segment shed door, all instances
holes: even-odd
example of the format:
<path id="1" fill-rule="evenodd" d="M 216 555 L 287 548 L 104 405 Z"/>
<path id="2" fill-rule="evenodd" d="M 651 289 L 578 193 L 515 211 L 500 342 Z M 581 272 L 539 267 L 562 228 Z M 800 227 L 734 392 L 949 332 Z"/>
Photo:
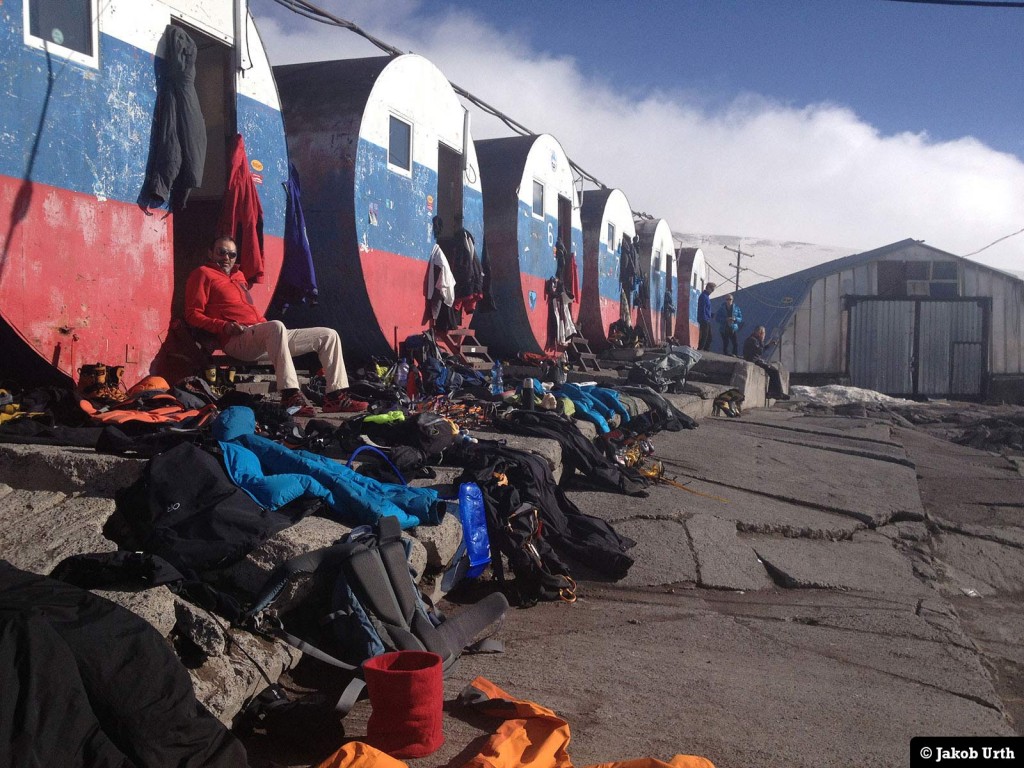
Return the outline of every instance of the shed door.
<path id="1" fill-rule="evenodd" d="M 912 367 L 915 327 L 915 306 L 913 301 L 866 301 L 855 303 L 850 310 L 849 331 L 850 337 L 848 366 L 852 385 L 892 395 L 913 395 Z"/>
<path id="2" fill-rule="evenodd" d="M 860 298 L 850 306 L 848 368 L 852 385 L 895 396 L 976 397 L 983 395 L 987 371 L 987 299 L 942 300 L 896 300 Z"/>
<path id="3" fill-rule="evenodd" d="M 981 396 L 984 377 L 984 308 L 975 301 L 938 302 L 920 302 L 919 345 L 918 394 L 929 396 L 945 396 L 954 394 L 964 396 Z"/>

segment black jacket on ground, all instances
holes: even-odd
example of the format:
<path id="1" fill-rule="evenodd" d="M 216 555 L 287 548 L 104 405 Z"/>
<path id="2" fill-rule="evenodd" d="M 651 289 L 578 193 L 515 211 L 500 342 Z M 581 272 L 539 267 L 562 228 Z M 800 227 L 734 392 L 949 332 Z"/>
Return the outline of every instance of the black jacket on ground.
<path id="1" fill-rule="evenodd" d="M 65 768 L 243 768 L 249 764 L 244 748 L 195 698 L 191 680 L 167 642 L 152 626 L 126 609 L 79 588 L 20 570 L 0 559 L 0 731 L 0 765 L 11 768 L 58 766 Z"/>
<path id="2" fill-rule="evenodd" d="M 628 495 L 647 496 L 642 479 L 628 475 L 621 467 L 608 459 L 579 429 L 569 418 L 552 412 L 513 410 L 504 417 L 494 421 L 496 428 L 503 432 L 554 439 L 561 444 L 564 464 L 563 478 L 569 478 L 577 469 L 591 481 Z"/>
<path id="3" fill-rule="evenodd" d="M 593 570 L 617 580 L 626 575 L 634 561 L 626 553 L 636 542 L 616 532 L 607 521 L 581 512 L 555 481 L 546 458 L 535 454 L 510 448 L 497 441 L 480 440 L 478 444 L 463 446 L 462 460 L 468 468 L 459 482 L 470 481 L 485 485 L 495 472 L 506 474 L 510 483 L 518 490 L 521 500 L 537 506 L 544 526 L 544 536 L 559 555 L 569 557 Z"/>

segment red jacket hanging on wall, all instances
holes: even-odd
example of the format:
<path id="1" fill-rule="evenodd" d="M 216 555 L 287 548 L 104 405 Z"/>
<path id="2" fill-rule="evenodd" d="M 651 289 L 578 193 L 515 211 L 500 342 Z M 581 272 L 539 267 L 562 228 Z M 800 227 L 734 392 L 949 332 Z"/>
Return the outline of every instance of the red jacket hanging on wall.
<path id="1" fill-rule="evenodd" d="M 237 133 L 229 149 L 229 169 L 227 186 L 217 233 L 233 236 L 239 252 L 239 267 L 249 284 L 264 282 L 263 210 L 246 155 L 243 136 Z"/>

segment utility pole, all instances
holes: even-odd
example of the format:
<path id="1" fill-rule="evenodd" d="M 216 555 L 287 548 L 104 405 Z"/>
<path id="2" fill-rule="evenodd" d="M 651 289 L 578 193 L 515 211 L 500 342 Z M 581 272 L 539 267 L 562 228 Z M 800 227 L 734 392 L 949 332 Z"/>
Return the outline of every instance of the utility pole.
<path id="1" fill-rule="evenodd" d="M 723 246 L 726 250 L 731 251 L 737 254 L 736 264 L 731 266 L 735 266 L 736 270 L 735 287 L 735 291 L 739 292 L 739 281 L 741 269 L 741 260 L 744 255 L 748 257 L 753 257 L 755 254 L 748 253 L 744 254 L 740 249 L 731 248 L 727 246 Z"/>

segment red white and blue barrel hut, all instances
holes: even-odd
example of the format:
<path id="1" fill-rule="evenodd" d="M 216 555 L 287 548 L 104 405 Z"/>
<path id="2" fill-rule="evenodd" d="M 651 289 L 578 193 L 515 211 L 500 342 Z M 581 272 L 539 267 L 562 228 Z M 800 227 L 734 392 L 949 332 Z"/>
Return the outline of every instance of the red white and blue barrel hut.
<path id="1" fill-rule="evenodd" d="M 582 274 L 583 237 L 578 196 L 568 158 L 558 141 L 551 135 L 542 134 L 476 141 L 476 148 L 480 163 L 486 233 L 486 269 L 489 275 L 489 290 L 497 311 L 476 313 L 471 324 L 479 340 L 500 357 L 510 357 L 522 352 L 539 354 L 557 350 L 548 337 L 551 308 L 546 296 L 546 281 L 556 274 L 555 244 L 561 240 L 569 257 L 575 259 L 577 276 Z M 575 321 L 579 305 L 578 295 L 572 316 Z"/>
<path id="2" fill-rule="evenodd" d="M 699 341 L 699 326 L 697 316 L 697 305 L 699 296 L 708 280 L 708 270 L 704 254 L 700 248 L 687 247 L 676 249 L 676 281 L 678 298 L 676 319 L 675 336 L 683 344 L 696 349 Z"/>
<path id="3" fill-rule="evenodd" d="M 278 66 L 274 70 L 283 107 L 290 157 L 300 174 L 306 229 L 315 264 L 320 300 L 316 306 L 296 306 L 288 309 L 287 322 L 297 325 L 324 325 L 340 332 L 347 354 L 359 360 L 388 355 L 396 343 L 424 329 L 425 281 L 433 242 L 432 219 L 439 215 L 443 228 L 437 239 L 450 260 L 453 251 L 446 241 L 454 232 L 457 214 L 480 248 L 483 240 L 483 205 L 479 170 L 468 115 L 448 80 L 434 64 L 417 54 L 329 61 Z"/>
<path id="4" fill-rule="evenodd" d="M 271 70 L 253 22 L 241 0 L 6 0 L 0 7 L 0 81 L 4 98 L 0 100 L 0 365 L 8 375 L 26 382 L 75 379 L 80 365 L 97 362 L 125 366 L 125 380 L 131 383 L 152 372 L 163 373 L 156 364 L 189 270 L 203 261 L 206 248 L 215 232 L 228 182 L 229 147 L 241 133 L 263 208 L 263 281 L 254 287 L 253 298 L 262 310 L 269 305 L 282 260 L 287 159 L 283 125 Z M 159 85 L 172 68 L 165 62 L 170 41 L 184 39 L 169 27 L 185 32 L 194 45 L 194 83 L 207 145 L 201 183 L 193 188 L 185 206 L 169 210 L 148 207 L 154 202 L 145 191 Z"/>
<path id="5" fill-rule="evenodd" d="M 664 219 L 636 218 L 635 223 L 640 261 L 645 273 L 649 300 L 637 308 L 637 325 L 646 329 L 652 342 L 660 345 L 674 334 L 677 299 L 676 283 L 674 279 L 675 245 L 670 226 Z"/>
<path id="6" fill-rule="evenodd" d="M 617 189 L 602 188 L 598 190 L 585 190 L 582 194 L 581 206 L 584 252 L 580 317 L 581 331 L 592 347 L 599 349 L 606 346 L 609 325 L 620 319 L 620 272 L 623 237 L 632 241 L 636 234 L 632 211 L 624 193 Z M 630 323 L 635 325 L 635 318 L 630 317 Z"/>

